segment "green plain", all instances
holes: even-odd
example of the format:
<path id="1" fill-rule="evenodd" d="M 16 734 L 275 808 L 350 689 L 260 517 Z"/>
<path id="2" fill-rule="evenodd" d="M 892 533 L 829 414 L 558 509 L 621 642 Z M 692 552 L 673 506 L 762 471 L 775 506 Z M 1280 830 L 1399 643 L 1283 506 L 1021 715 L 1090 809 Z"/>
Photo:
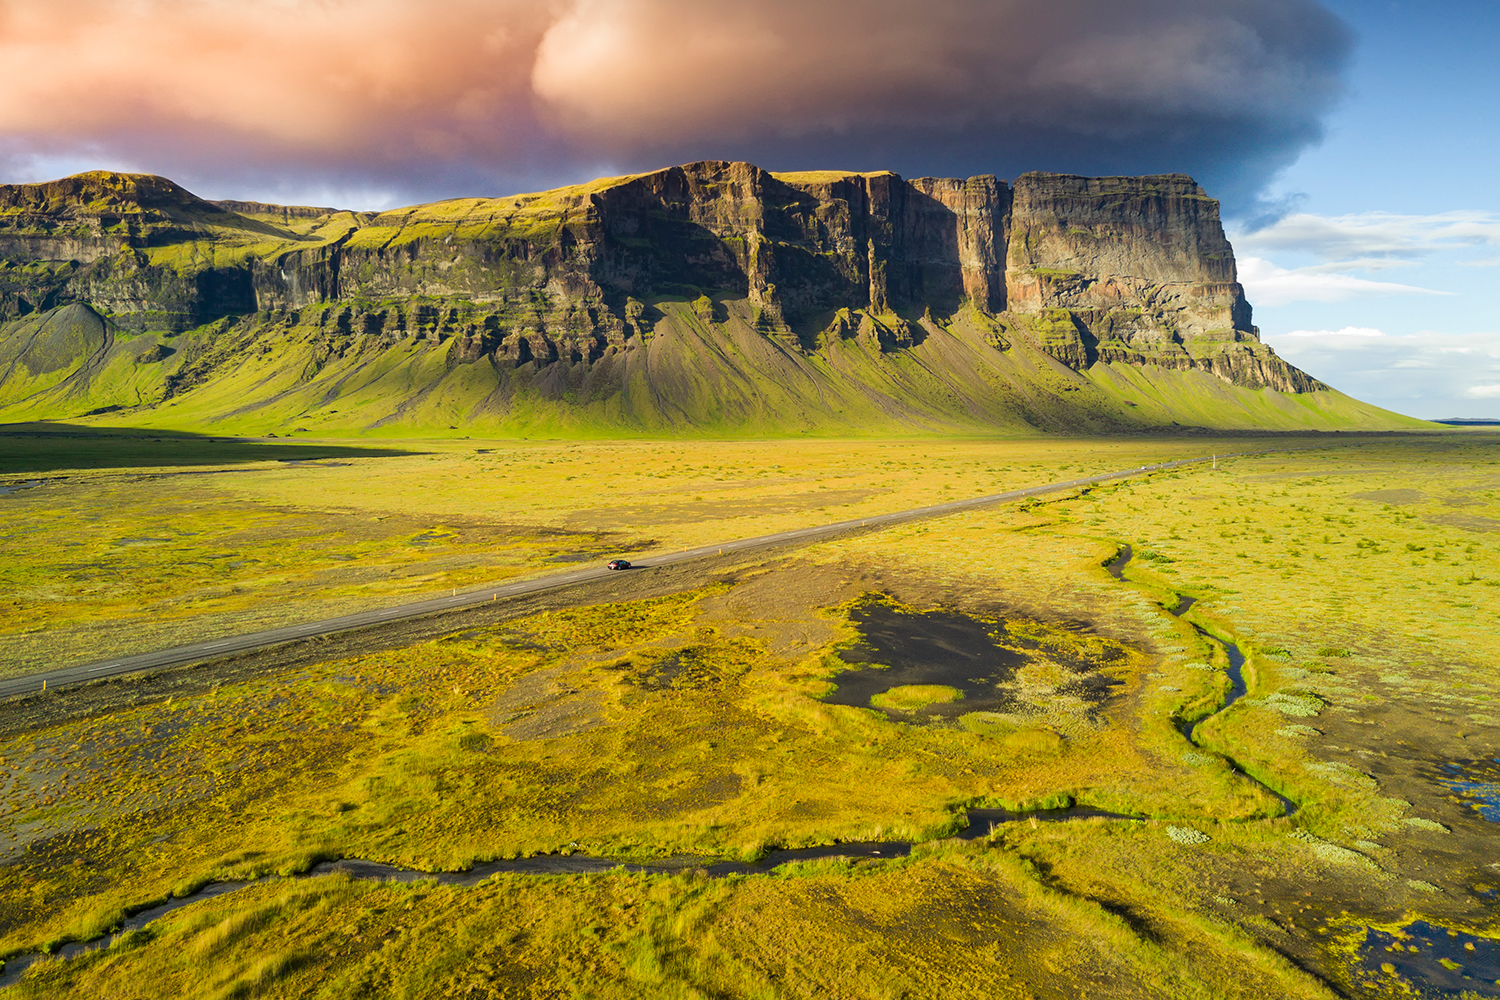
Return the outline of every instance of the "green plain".
<path id="1" fill-rule="evenodd" d="M 109 928 L 124 912 L 217 879 L 286 874 L 341 855 L 441 872 L 489 858 L 576 852 L 636 861 L 684 859 L 677 875 L 497 876 L 475 887 L 285 878 L 186 907 L 98 953 L 36 967 L 19 995 L 122 996 L 146 981 L 161 996 L 856 996 L 1385 997 L 1416 987 L 1362 956 L 1364 935 L 1418 918 L 1496 939 L 1489 825 L 1430 777 L 1438 763 L 1500 753 L 1493 673 L 1500 610 L 1500 469 L 1491 435 L 1468 432 L 1404 437 L 1265 439 L 1272 451 L 726 563 L 673 593 L 553 608 L 399 648 L 345 654 L 71 719 L 64 694 L 26 709 L 60 714 L 0 739 L 3 945 L 10 954 Z M 296 538 L 381 516 L 400 528 L 318 544 L 359 559 L 325 566 L 289 608 L 324 607 L 414 537 L 473 567 L 496 557 L 498 524 L 513 526 L 517 570 L 605 542 L 679 546 L 1227 447 L 1209 439 L 426 443 L 299 466 L 254 463 L 173 479 L 170 468 L 81 471 L 0 497 L 5 528 L 35 560 L 49 508 L 71 521 L 55 535 L 151 537 L 172 517 L 203 531 L 166 559 L 147 545 L 122 545 L 104 560 L 123 576 L 186 563 L 182 550 L 263 544 L 222 532 L 249 516 L 249 536 Z M 1044 640 L 1011 680 L 1017 709 L 909 722 L 821 700 L 856 633 L 849 610 L 876 593 L 912 612 L 955 607 Z M 817 861 L 721 880 L 694 871 L 714 858 L 754 858 L 773 848 L 876 839 L 919 842 L 909 860 Z M 950 840 L 970 807 L 1033 808 L 1071 802 L 1141 819 L 1003 823 L 977 841 Z M 1070 650 L 1115 684 L 1102 708 L 1066 695 L 1067 674 L 1047 649 Z M 1195 625 L 1245 650 L 1247 694 L 1223 714 L 1227 661 Z M 188 576 L 161 584 L 157 606 L 200 621 Z M 23 581 L 21 620 L 67 603 Z M 1126 543 L 1136 551 L 1121 583 L 1102 568 Z M 87 623 L 54 610 L 58 638 Z M 311 569 L 316 557 L 289 554 L 283 574 Z M 1206 718 L 1189 745 L 1173 720 Z M 1295 816 L 1247 775 L 1296 802 Z M 434 568 L 428 592 L 460 578 Z M 204 513 L 227 503 L 224 529 Z"/>

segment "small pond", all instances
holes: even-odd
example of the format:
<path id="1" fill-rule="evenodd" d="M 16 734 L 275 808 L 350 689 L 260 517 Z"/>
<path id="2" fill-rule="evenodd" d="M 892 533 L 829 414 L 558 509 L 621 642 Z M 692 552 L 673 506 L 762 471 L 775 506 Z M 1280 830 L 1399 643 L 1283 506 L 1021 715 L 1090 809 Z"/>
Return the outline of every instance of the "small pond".
<path id="1" fill-rule="evenodd" d="M 1437 782 L 1446 787 L 1487 821 L 1500 824 L 1500 758 L 1451 762 L 1443 764 L 1437 777 Z"/>
<path id="2" fill-rule="evenodd" d="M 1041 701 L 1064 699 L 1092 708 L 1102 703 L 1120 682 L 1100 669 L 1125 657 L 1125 649 L 1077 627 L 1024 621 L 1005 622 L 972 616 L 951 609 L 921 610 L 906 607 L 883 595 L 868 595 L 855 605 L 849 614 L 860 639 L 837 654 L 851 668 L 832 676 L 836 689 L 823 699 L 828 703 L 864 708 L 879 707 L 893 718 L 932 717 L 953 718 L 977 711 L 1012 713 L 1029 711 Z M 905 709 L 881 701 L 879 697 L 895 689 L 950 687 L 963 697 Z"/>
<path id="3" fill-rule="evenodd" d="M 1500 942 L 1418 920 L 1395 933 L 1370 929 L 1361 950 L 1361 957 L 1372 982 L 1399 976 L 1422 989 L 1421 996 L 1427 996 L 1429 990 L 1440 990 L 1451 996 L 1500 997 Z"/>

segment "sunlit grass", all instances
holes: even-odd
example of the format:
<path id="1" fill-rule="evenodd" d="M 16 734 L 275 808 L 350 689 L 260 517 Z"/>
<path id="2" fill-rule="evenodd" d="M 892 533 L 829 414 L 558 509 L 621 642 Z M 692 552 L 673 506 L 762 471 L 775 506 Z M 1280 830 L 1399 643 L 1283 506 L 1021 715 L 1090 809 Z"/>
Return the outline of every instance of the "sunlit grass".
<path id="1" fill-rule="evenodd" d="M 57 477 L 0 498 L 0 671 L 21 672 L 310 620 L 567 568 L 577 561 L 602 562 L 614 554 L 673 550 L 1021 487 L 1056 478 L 1050 462 L 1061 454 L 1071 458 L 1070 475 L 1201 453 L 1206 446 L 1196 441 L 977 441 L 925 442 L 411 442 L 409 455 L 362 458 L 348 455 L 311 465 L 268 464 L 185 476 L 102 470 Z M 132 464 L 149 461 L 150 442 L 121 444 L 134 449 Z"/>
<path id="2" fill-rule="evenodd" d="M 1353 893 L 1368 906 L 1426 906 L 1462 893 L 1459 868 L 1423 869 L 1422 838 L 1459 842 L 1432 810 L 1445 800 L 1405 798 L 1361 762 L 1389 748 L 1386 710 L 1427 712 L 1424 753 L 1496 724 L 1497 587 L 1499 467 L 1483 439 L 1381 444 L 1242 459 L 821 544 L 763 567 L 750 560 L 726 582 L 667 597 L 550 612 L 398 651 L 343 660 L 9 738 L 0 744 L 0 829 L 16 860 L 0 871 L 6 950 L 93 934 L 135 907 L 212 880 L 299 871 L 321 857 L 355 856 L 438 872 L 485 859 L 560 850 L 648 860 L 679 854 L 755 858 L 768 848 L 870 839 L 931 840 L 953 832 L 959 807 L 1083 804 L 1153 820 L 1006 824 L 972 847 L 933 841 L 912 862 L 823 862 L 721 883 L 688 876 L 501 877 L 474 890 L 324 880 L 263 886 L 192 908 L 98 956 L 38 972 L 30 989 L 100 997 L 141 976 L 179 993 L 295 995 L 316 980 L 331 995 L 496 995 L 529 990 L 581 996 L 808 995 L 840 990 L 941 995 L 960 980 L 995 995 L 1063 996 L 1087 969 L 1151 995 L 1327 996 L 1322 987 L 1266 945 L 1288 947 L 1281 922 L 1314 943 L 1320 894 Z M 854 637 L 848 602 L 872 590 L 917 609 L 946 605 L 1003 619 L 1038 648 L 1017 675 L 1034 708 L 913 724 L 819 700 L 845 662 L 832 653 Z M 1112 643 L 1130 652 L 1110 669 L 1121 684 L 1097 713 L 1066 694 L 1054 659 L 1069 651 L 1100 658 Z M 825 451 L 831 474 L 868 459 L 906 505 L 929 489 L 917 454 L 850 452 L 849 466 Z M 1215 715 L 1230 687 L 1225 656 L 1193 623 L 1246 651 L 1246 697 Z M 666 517 L 635 529 L 677 546 L 723 526 Z M 279 473 L 246 481 L 235 502 L 284 502 L 296 479 Z M 671 445 L 692 489 L 705 492 L 725 462 Z M 438 455 L 427 514 L 442 515 L 464 488 Z M 643 464 L 621 479 L 621 500 L 638 499 L 672 469 Z M 1124 542 L 1137 552 L 1121 584 L 1101 569 Z M 1296 817 L 1231 767 L 1231 763 L 1300 805 Z M 548 470 L 554 511 L 582 500 Z M 743 516 L 763 528 L 810 515 L 783 510 Z M 794 461 L 783 448 L 759 469 L 780 476 Z M 1006 474 L 1054 475 L 1039 455 Z M 383 503 L 376 475 L 351 505 Z M 956 442 L 931 462 L 994 444 Z M 1295 905 L 1267 891 L 1260 884 L 1297 887 Z M 1193 747 L 1176 723 L 1201 718 Z M 1399 503 L 1356 496 L 1402 490 Z M 739 481 L 765 482 L 746 461 Z"/>

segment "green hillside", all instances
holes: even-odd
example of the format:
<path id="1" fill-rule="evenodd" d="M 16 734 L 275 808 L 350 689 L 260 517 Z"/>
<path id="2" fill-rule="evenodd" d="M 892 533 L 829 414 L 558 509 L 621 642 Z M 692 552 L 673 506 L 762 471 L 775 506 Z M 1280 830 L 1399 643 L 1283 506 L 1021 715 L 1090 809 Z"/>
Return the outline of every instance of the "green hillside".
<path id="1" fill-rule="evenodd" d="M 682 300 L 655 303 L 661 317 L 643 344 L 594 361 L 508 364 L 456 361 L 459 341 L 406 340 L 393 343 L 341 333 L 319 322 L 331 307 L 304 311 L 295 325 L 275 315 L 228 318 L 176 334 L 123 332 L 86 305 L 70 305 L 0 325 L 0 422 L 52 420 L 255 435 L 524 435 L 528 436 L 872 434 L 1039 430 L 1102 433 L 1185 425 L 1222 429 L 1396 429 L 1426 425 L 1328 390 L 1295 394 L 1236 386 L 1206 372 L 1104 362 L 1076 372 L 1039 348 L 1023 330 L 969 309 L 945 322 L 914 320 L 920 342 L 893 351 L 882 345 L 880 318 L 850 313 L 851 334 L 809 348 L 759 331 L 746 301 L 719 299 L 709 310 Z"/>
<path id="2" fill-rule="evenodd" d="M 1056 431 L 1100 434 L 1179 426 L 1224 429 L 1399 429 L 1428 425 L 1351 400 L 1286 363 L 1258 339 L 1212 199 L 1184 176 L 1089 179 L 1047 174 L 905 181 L 892 173 L 768 173 L 750 164 L 709 161 L 535 194 L 453 200 L 376 214 L 200 199 L 163 177 L 95 172 L 41 185 L 0 185 L 0 422 L 59 420 L 256 435 L 772 436 Z"/>

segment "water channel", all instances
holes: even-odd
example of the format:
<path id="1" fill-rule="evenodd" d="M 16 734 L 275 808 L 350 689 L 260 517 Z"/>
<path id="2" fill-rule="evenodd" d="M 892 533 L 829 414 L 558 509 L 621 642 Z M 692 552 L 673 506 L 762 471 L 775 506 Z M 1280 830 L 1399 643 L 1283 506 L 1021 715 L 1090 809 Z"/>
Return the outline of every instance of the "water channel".
<path id="1" fill-rule="evenodd" d="M 1215 636 L 1195 622 L 1188 621 L 1196 633 L 1207 642 L 1223 651 L 1227 662 L 1226 675 L 1232 684 L 1223 704 L 1216 712 L 1194 721 L 1178 719 L 1175 724 L 1184 737 L 1195 746 L 1201 746 L 1196 736 L 1196 730 L 1203 722 L 1226 711 L 1248 691 L 1244 677 L 1245 655 L 1238 645 Z M 1285 816 L 1292 816 L 1297 810 L 1297 804 L 1247 773 L 1229 756 L 1219 753 L 1230 763 L 1232 770 L 1279 800 L 1283 807 Z M 1124 582 L 1123 570 L 1133 557 L 1133 547 L 1124 544 L 1115 559 L 1106 564 L 1105 569 L 1117 580 Z M 1165 609 L 1175 617 L 1180 618 L 1196 603 L 1196 599 L 1186 595 L 1178 595 L 1177 606 Z"/>
<path id="2" fill-rule="evenodd" d="M 283 878 L 302 879 L 338 873 L 362 880 L 404 882 L 433 881 L 442 885 L 473 886 L 496 874 L 560 875 L 624 871 L 659 875 L 695 871 L 714 877 L 766 873 L 786 863 L 834 858 L 887 859 L 909 856 L 913 842 L 880 841 L 834 844 L 805 848 L 770 850 L 752 863 L 704 857 L 680 856 L 645 865 L 580 854 L 558 854 L 482 862 L 460 872 L 427 872 L 351 858 L 319 863 L 306 872 L 295 876 L 269 876 L 252 881 L 212 882 L 193 893 L 132 913 L 111 933 L 89 941 L 65 944 L 48 955 L 33 953 L 7 959 L 0 974 L 0 989 L 18 982 L 28 968 L 45 958 L 64 959 L 108 947 L 123 934 L 142 928 L 172 912 L 199 901 L 217 898 L 245 887 Z M 1145 817 L 1106 812 L 1085 806 L 1017 812 L 1000 809 L 971 808 L 966 811 L 967 826 L 952 836 L 969 841 L 987 836 L 999 825 L 1019 821 L 1044 822 L 1076 821 L 1092 818 L 1139 821 Z M 1245 657 L 1236 644 L 1222 640 L 1190 621 L 1199 634 L 1225 651 L 1231 688 L 1219 712 L 1227 709 L 1247 691 L 1243 676 Z M 1134 553 L 1128 544 L 1105 568 L 1117 580 L 1124 581 L 1123 572 Z M 1248 775 L 1230 760 L 1233 769 L 1281 801 L 1289 816 L 1297 805 Z M 1178 729 L 1196 747 L 1195 728 L 1209 717 L 1194 722 L 1178 721 Z M 1180 618 L 1195 601 L 1183 595 L 1171 613 Z M 966 627 L 966 621 L 943 622 L 956 633 Z M 951 642 L 955 648 L 974 644 Z M 869 705 L 867 691 L 862 705 Z"/>
<path id="3" fill-rule="evenodd" d="M 909 856 L 914 843 L 894 841 L 840 843 L 807 848 L 773 849 L 751 863 L 696 856 L 679 856 L 644 865 L 581 854 L 556 854 L 483 862 L 459 872 L 429 872 L 351 858 L 318 863 L 304 873 L 290 876 L 269 876 L 247 881 L 212 882 L 197 891 L 136 912 L 122 920 L 116 931 L 86 942 L 73 942 L 58 947 L 49 955 L 32 953 L 7 959 L 0 974 L 0 989 L 17 983 L 32 965 L 47 958 L 63 960 L 110 947 L 122 935 L 142 928 L 179 909 L 201 901 L 217 898 L 247 887 L 274 881 L 299 880 L 338 873 L 360 880 L 411 883 L 427 881 L 446 886 L 474 886 L 497 874 L 544 875 L 594 874 L 615 871 L 652 874 L 677 874 L 693 871 L 712 877 L 769 873 L 783 864 L 835 858 L 885 860 Z M 1096 817 L 1110 819 L 1140 819 L 1083 807 L 1019 812 L 997 809 L 969 809 L 966 814 L 967 826 L 952 836 L 966 841 L 987 836 L 1000 824 L 1017 821 L 1055 822 Z"/>

